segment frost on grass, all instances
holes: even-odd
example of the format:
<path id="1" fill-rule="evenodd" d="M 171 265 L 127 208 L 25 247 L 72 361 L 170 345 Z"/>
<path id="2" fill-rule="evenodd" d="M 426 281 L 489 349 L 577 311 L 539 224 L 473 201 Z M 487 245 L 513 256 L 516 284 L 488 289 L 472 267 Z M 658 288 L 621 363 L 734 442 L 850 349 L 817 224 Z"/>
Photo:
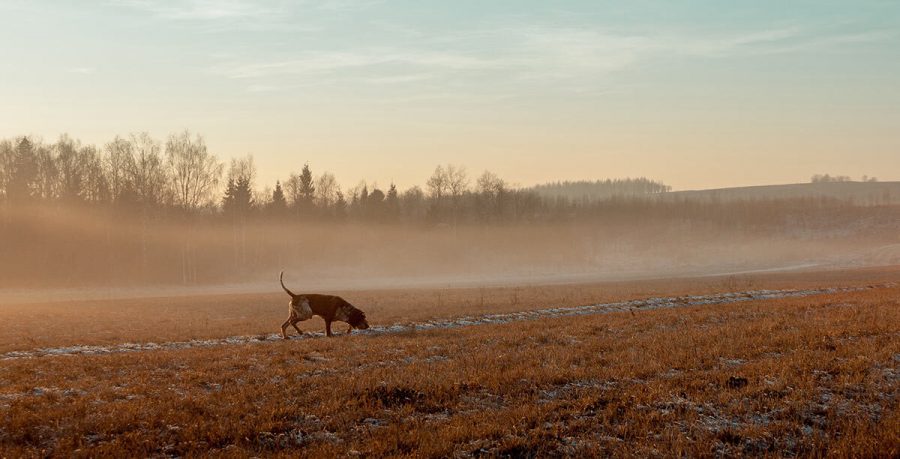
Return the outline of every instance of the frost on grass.
<path id="1" fill-rule="evenodd" d="M 357 330 L 354 334 L 371 336 L 389 334 L 398 334 L 439 329 L 446 329 L 491 324 L 498 324 L 546 318 L 591 315 L 618 312 L 641 311 L 679 307 L 726 304 L 758 300 L 804 297 L 814 295 L 865 290 L 873 287 L 862 287 L 826 288 L 798 290 L 758 290 L 702 295 L 663 297 L 571 307 L 560 307 L 518 312 L 473 316 L 380 326 L 373 326 L 366 330 Z M 226 338 L 155 343 L 127 343 L 105 346 L 96 346 L 81 345 L 10 352 L 0 355 L 0 360 L 55 356 L 94 355 L 161 350 L 170 350 L 277 342 L 283 339 L 278 333 L 264 335 L 231 336 Z M 292 339 L 306 339 L 325 336 L 320 332 L 308 332 Z M 887 284 L 879 287 L 889 287 L 894 284 Z"/>

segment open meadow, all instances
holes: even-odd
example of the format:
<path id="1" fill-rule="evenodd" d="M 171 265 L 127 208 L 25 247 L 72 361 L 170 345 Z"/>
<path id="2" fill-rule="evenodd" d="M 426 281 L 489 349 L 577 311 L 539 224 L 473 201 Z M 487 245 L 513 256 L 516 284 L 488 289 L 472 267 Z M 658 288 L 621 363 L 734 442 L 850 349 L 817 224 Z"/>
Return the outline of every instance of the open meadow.
<path id="1" fill-rule="evenodd" d="M 0 0 L 0 383 L 0 458 L 476 458 L 705 457 L 900 458 L 900 48 L 900 2 L 667 1 L 441 2 L 317 0 L 111 0 L 79 2 Z"/>
<path id="2" fill-rule="evenodd" d="M 203 296 L 4 305 L 0 312 L 0 457 L 156 456 L 160 457 L 337 456 L 490 457 L 732 455 L 892 457 L 900 454 L 900 276 L 900 267 L 585 284 L 451 289 L 423 289 L 338 292 L 367 313 L 372 329 L 330 339 L 319 336 L 323 322 L 317 318 L 301 323 L 305 336 L 285 341 L 274 335 L 287 313 L 287 297 L 273 284 L 273 294 Z"/>

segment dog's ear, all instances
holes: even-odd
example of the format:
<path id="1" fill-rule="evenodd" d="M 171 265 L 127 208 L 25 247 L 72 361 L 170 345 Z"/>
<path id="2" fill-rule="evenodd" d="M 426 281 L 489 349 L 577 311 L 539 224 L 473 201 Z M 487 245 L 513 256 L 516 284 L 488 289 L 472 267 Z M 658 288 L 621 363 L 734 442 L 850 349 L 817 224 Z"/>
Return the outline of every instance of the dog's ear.
<path id="1" fill-rule="evenodd" d="M 357 325 L 364 321 L 365 321 L 365 313 L 360 310 L 356 308 L 353 308 L 350 313 L 348 318 L 348 322 L 352 325 Z"/>

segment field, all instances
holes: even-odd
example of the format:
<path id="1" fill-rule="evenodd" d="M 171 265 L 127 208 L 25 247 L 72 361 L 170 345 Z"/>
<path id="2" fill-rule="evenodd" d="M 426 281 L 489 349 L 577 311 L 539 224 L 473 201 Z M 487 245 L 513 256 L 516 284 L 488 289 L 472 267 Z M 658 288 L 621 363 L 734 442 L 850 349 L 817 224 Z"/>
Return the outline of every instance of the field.
<path id="1" fill-rule="evenodd" d="M 286 316 L 287 297 L 274 285 L 272 294 L 182 297 L 2 305 L 0 315 L 0 457 L 41 456 L 245 456 L 326 457 L 334 455 L 456 457 L 743 455 L 897 457 L 900 449 L 900 267 L 840 271 L 567 285 L 337 292 L 366 311 L 374 329 L 328 340 L 308 332 L 303 339 L 281 340 L 272 335 Z M 316 317 L 301 328 L 320 333 L 323 322 Z"/>

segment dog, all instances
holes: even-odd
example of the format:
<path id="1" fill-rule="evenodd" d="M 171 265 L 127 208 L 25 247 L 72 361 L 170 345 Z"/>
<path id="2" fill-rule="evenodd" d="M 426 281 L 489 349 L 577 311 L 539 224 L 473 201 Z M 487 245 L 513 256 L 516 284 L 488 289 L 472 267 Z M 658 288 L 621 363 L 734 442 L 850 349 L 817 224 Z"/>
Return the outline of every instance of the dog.
<path id="1" fill-rule="evenodd" d="M 282 335 L 284 339 L 288 339 L 287 332 L 287 326 L 293 326 L 302 336 L 303 332 L 296 326 L 298 322 L 307 320 L 316 315 L 324 318 L 327 336 L 332 338 L 331 324 L 335 321 L 341 321 L 350 324 L 347 333 L 351 333 L 354 328 L 364 330 L 369 328 L 365 313 L 352 305 L 341 297 L 332 295 L 310 294 L 297 295 L 290 291 L 283 283 L 283 270 L 279 277 L 282 288 L 291 298 L 289 305 L 289 317 L 282 326 Z"/>

